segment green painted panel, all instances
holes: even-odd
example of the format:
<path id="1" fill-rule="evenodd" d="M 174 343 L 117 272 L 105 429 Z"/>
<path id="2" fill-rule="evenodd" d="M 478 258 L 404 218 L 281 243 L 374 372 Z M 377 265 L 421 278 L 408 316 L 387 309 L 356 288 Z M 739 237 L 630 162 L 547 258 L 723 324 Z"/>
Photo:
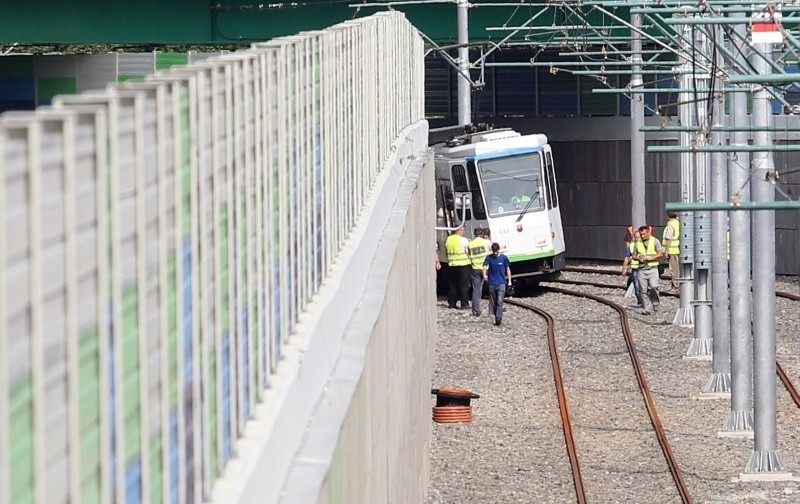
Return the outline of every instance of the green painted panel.
<path id="1" fill-rule="evenodd" d="M 27 375 L 15 381 L 9 388 L 9 406 L 12 414 L 12 418 L 24 410 L 30 410 L 32 407 L 32 379 L 31 375 Z"/>
<path id="2" fill-rule="evenodd" d="M 49 78 L 41 77 L 37 79 L 37 103 L 40 104 L 50 103 L 55 95 L 64 94 L 70 95 L 77 93 L 76 77 L 53 77 Z"/>
<path id="3" fill-rule="evenodd" d="M 101 500 L 101 481 L 99 475 L 86 476 L 81 483 L 81 504 L 100 504 Z"/>
<path id="4" fill-rule="evenodd" d="M 124 456 L 126 461 L 129 461 L 139 456 L 140 452 L 141 431 L 138 414 L 131 418 L 126 418 L 124 424 Z"/>
<path id="5" fill-rule="evenodd" d="M 168 259 L 167 266 L 167 303 L 168 323 L 167 346 L 167 360 L 168 374 L 167 378 L 169 403 L 170 409 L 176 409 L 178 401 L 178 331 L 177 295 L 176 263 L 175 256 L 173 255 Z"/>
<path id="6" fill-rule="evenodd" d="M 150 450 L 150 503 L 159 503 L 163 502 L 163 487 L 162 464 L 162 459 L 163 455 L 162 450 L 161 438 L 159 434 L 155 434 L 151 443 Z"/>
<path id="7" fill-rule="evenodd" d="M 82 389 L 86 384 L 93 385 L 99 381 L 99 363 L 95 354 L 94 358 L 87 358 L 79 360 L 79 382 Z"/>
<path id="8" fill-rule="evenodd" d="M 184 66 L 188 64 L 188 55 L 184 53 L 156 53 L 156 70 L 165 70 L 175 66 Z"/>
<path id="9" fill-rule="evenodd" d="M 124 337 L 122 343 L 122 363 L 123 361 L 122 370 L 123 374 L 126 374 L 131 371 L 138 369 L 139 359 L 139 342 L 138 337 L 135 335 L 133 336 Z"/>
<path id="10" fill-rule="evenodd" d="M 79 338 L 79 360 L 83 361 L 87 359 L 91 359 L 98 360 L 98 354 L 99 344 L 97 327 L 83 333 Z"/>
<path id="11" fill-rule="evenodd" d="M 189 97 L 188 91 L 182 87 L 180 95 L 180 123 L 181 159 L 180 163 L 181 177 L 182 220 L 181 227 L 182 236 L 189 236 L 191 232 L 191 146 L 192 148 L 190 125 Z"/>
<path id="12" fill-rule="evenodd" d="M 9 433 L 11 439 L 22 439 L 33 435 L 33 422 L 32 403 L 28 403 L 27 407 L 11 408 L 9 422 Z M 12 444 L 12 452 L 13 450 L 13 442 Z"/>
<path id="13" fill-rule="evenodd" d="M 140 82 L 145 80 L 146 75 L 126 74 L 122 74 L 117 76 L 117 83 L 132 82 Z"/>
<path id="14" fill-rule="evenodd" d="M 218 252 L 220 264 L 220 273 L 219 286 L 222 306 L 220 307 L 221 323 L 222 325 L 221 330 L 225 331 L 230 328 L 229 291 L 229 277 L 230 273 L 229 254 L 228 217 L 228 211 L 227 204 L 223 203 L 220 207 L 219 231 Z"/>
<path id="15" fill-rule="evenodd" d="M 124 411 L 130 412 L 133 407 L 132 401 L 136 400 L 137 409 L 139 402 L 138 390 L 139 384 L 139 356 L 138 313 L 138 298 L 136 286 L 129 286 L 123 289 L 122 302 L 122 340 L 121 344 L 122 358 L 122 369 L 124 397 L 123 399 Z M 135 387 L 136 393 L 132 396 L 128 394 Z"/>
<path id="16" fill-rule="evenodd" d="M 31 436 L 12 438 L 10 449 L 10 491 L 12 495 L 12 502 L 17 502 L 16 494 L 23 499 L 26 494 L 32 491 L 33 483 L 33 441 Z"/>
<path id="17" fill-rule="evenodd" d="M 100 391 L 99 382 L 90 385 L 84 384 L 81 385 L 79 400 L 80 416 L 80 425 L 82 431 L 96 425 L 99 421 L 100 413 L 100 406 L 99 397 Z"/>
<path id="18" fill-rule="evenodd" d="M 216 357 L 215 352 L 211 351 L 209 358 L 209 365 L 207 386 L 208 394 L 208 400 L 207 405 L 209 409 L 208 413 L 209 431 L 210 460 L 209 469 L 210 473 L 214 478 L 218 473 L 218 460 L 219 456 L 218 449 L 218 415 Z"/>
<path id="19" fill-rule="evenodd" d="M 101 450 L 100 445 L 100 432 L 99 427 L 87 432 L 82 435 L 80 443 L 81 463 L 81 476 L 84 481 L 92 476 L 99 477 L 100 459 L 100 454 Z"/>
<path id="20" fill-rule="evenodd" d="M 0 78 L 34 78 L 34 57 L 30 55 L 18 56 L 11 55 L 0 58 Z"/>
<path id="21" fill-rule="evenodd" d="M 26 488 L 19 492 L 11 492 L 11 501 L 15 504 L 33 504 L 34 501 L 32 484 L 31 486 Z"/>
<path id="22" fill-rule="evenodd" d="M 251 348 L 250 352 L 251 358 L 250 367 L 250 403 L 252 407 L 257 403 L 258 379 L 258 356 L 260 352 L 260 347 L 261 341 L 258 336 L 260 315 L 257 302 L 257 295 L 251 300 L 252 314 L 247 318 L 250 325 L 250 334 L 249 338 L 251 343 Z"/>
<path id="23" fill-rule="evenodd" d="M 139 371 L 129 374 L 123 378 L 123 392 L 124 396 L 123 401 L 123 413 L 125 417 L 138 413 L 140 405 L 140 395 L 139 397 L 140 388 Z"/>

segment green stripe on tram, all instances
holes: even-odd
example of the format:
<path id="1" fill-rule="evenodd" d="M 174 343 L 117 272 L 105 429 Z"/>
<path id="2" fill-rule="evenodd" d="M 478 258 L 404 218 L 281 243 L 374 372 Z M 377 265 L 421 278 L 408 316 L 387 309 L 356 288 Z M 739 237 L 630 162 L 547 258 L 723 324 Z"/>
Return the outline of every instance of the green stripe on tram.
<path id="1" fill-rule="evenodd" d="M 548 257 L 551 257 L 555 255 L 554 248 L 546 251 L 538 253 L 526 254 L 521 254 L 507 255 L 508 259 L 511 263 L 524 261 L 531 260 Z"/>

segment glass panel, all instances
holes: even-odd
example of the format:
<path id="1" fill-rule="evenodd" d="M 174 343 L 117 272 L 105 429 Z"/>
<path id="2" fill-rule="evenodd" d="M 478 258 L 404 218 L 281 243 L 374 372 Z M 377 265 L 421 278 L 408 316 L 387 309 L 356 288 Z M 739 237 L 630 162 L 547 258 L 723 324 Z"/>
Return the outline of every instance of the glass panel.
<path id="1" fill-rule="evenodd" d="M 544 207 L 541 168 L 541 156 L 537 153 L 519 155 L 479 161 L 480 176 L 483 181 L 486 199 L 488 203 L 489 212 L 492 217 L 520 212 L 524 210 L 528 212 L 542 211 Z"/>

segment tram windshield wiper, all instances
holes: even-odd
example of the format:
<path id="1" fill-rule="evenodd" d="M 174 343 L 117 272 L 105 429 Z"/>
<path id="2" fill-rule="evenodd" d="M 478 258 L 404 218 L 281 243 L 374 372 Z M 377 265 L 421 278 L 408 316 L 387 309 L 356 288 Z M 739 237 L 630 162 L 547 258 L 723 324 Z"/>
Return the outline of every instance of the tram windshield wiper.
<path id="1" fill-rule="evenodd" d="M 539 191 L 537 190 L 531 197 L 524 208 L 523 208 L 518 217 L 515 221 L 517 223 L 521 221 L 521 220 L 528 210 L 533 202 L 539 197 Z"/>

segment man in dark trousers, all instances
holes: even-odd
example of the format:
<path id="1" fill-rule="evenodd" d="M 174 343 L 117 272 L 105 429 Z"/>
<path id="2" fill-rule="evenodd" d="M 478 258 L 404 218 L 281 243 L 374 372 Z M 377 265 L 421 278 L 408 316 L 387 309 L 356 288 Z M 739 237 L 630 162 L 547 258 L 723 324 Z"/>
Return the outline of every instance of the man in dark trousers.
<path id="1" fill-rule="evenodd" d="M 469 309 L 469 289 L 471 270 L 472 268 L 468 253 L 469 241 L 464 235 L 464 230 L 463 226 L 455 230 L 446 240 L 445 245 L 448 261 L 448 306 L 451 308 L 457 308 L 456 304 L 459 300 L 461 304 L 460 309 Z"/>
<path id="2" fill-rule="evenodd" d="M 510 286 L 512 281 L 509 261 L 505 255 L 500 253 L 500 245 L 497 243 L 492 243 L 491 248 L 492 254 L 487 256 L 484 261 L 483 270 L 483 275 L 484 279 L 488 284 L 490 303 L 490 308 L 494 314 L 496 327 L 501 325 L 503 314 L 503 304 L 506 291 L 506 286 Z"/>

